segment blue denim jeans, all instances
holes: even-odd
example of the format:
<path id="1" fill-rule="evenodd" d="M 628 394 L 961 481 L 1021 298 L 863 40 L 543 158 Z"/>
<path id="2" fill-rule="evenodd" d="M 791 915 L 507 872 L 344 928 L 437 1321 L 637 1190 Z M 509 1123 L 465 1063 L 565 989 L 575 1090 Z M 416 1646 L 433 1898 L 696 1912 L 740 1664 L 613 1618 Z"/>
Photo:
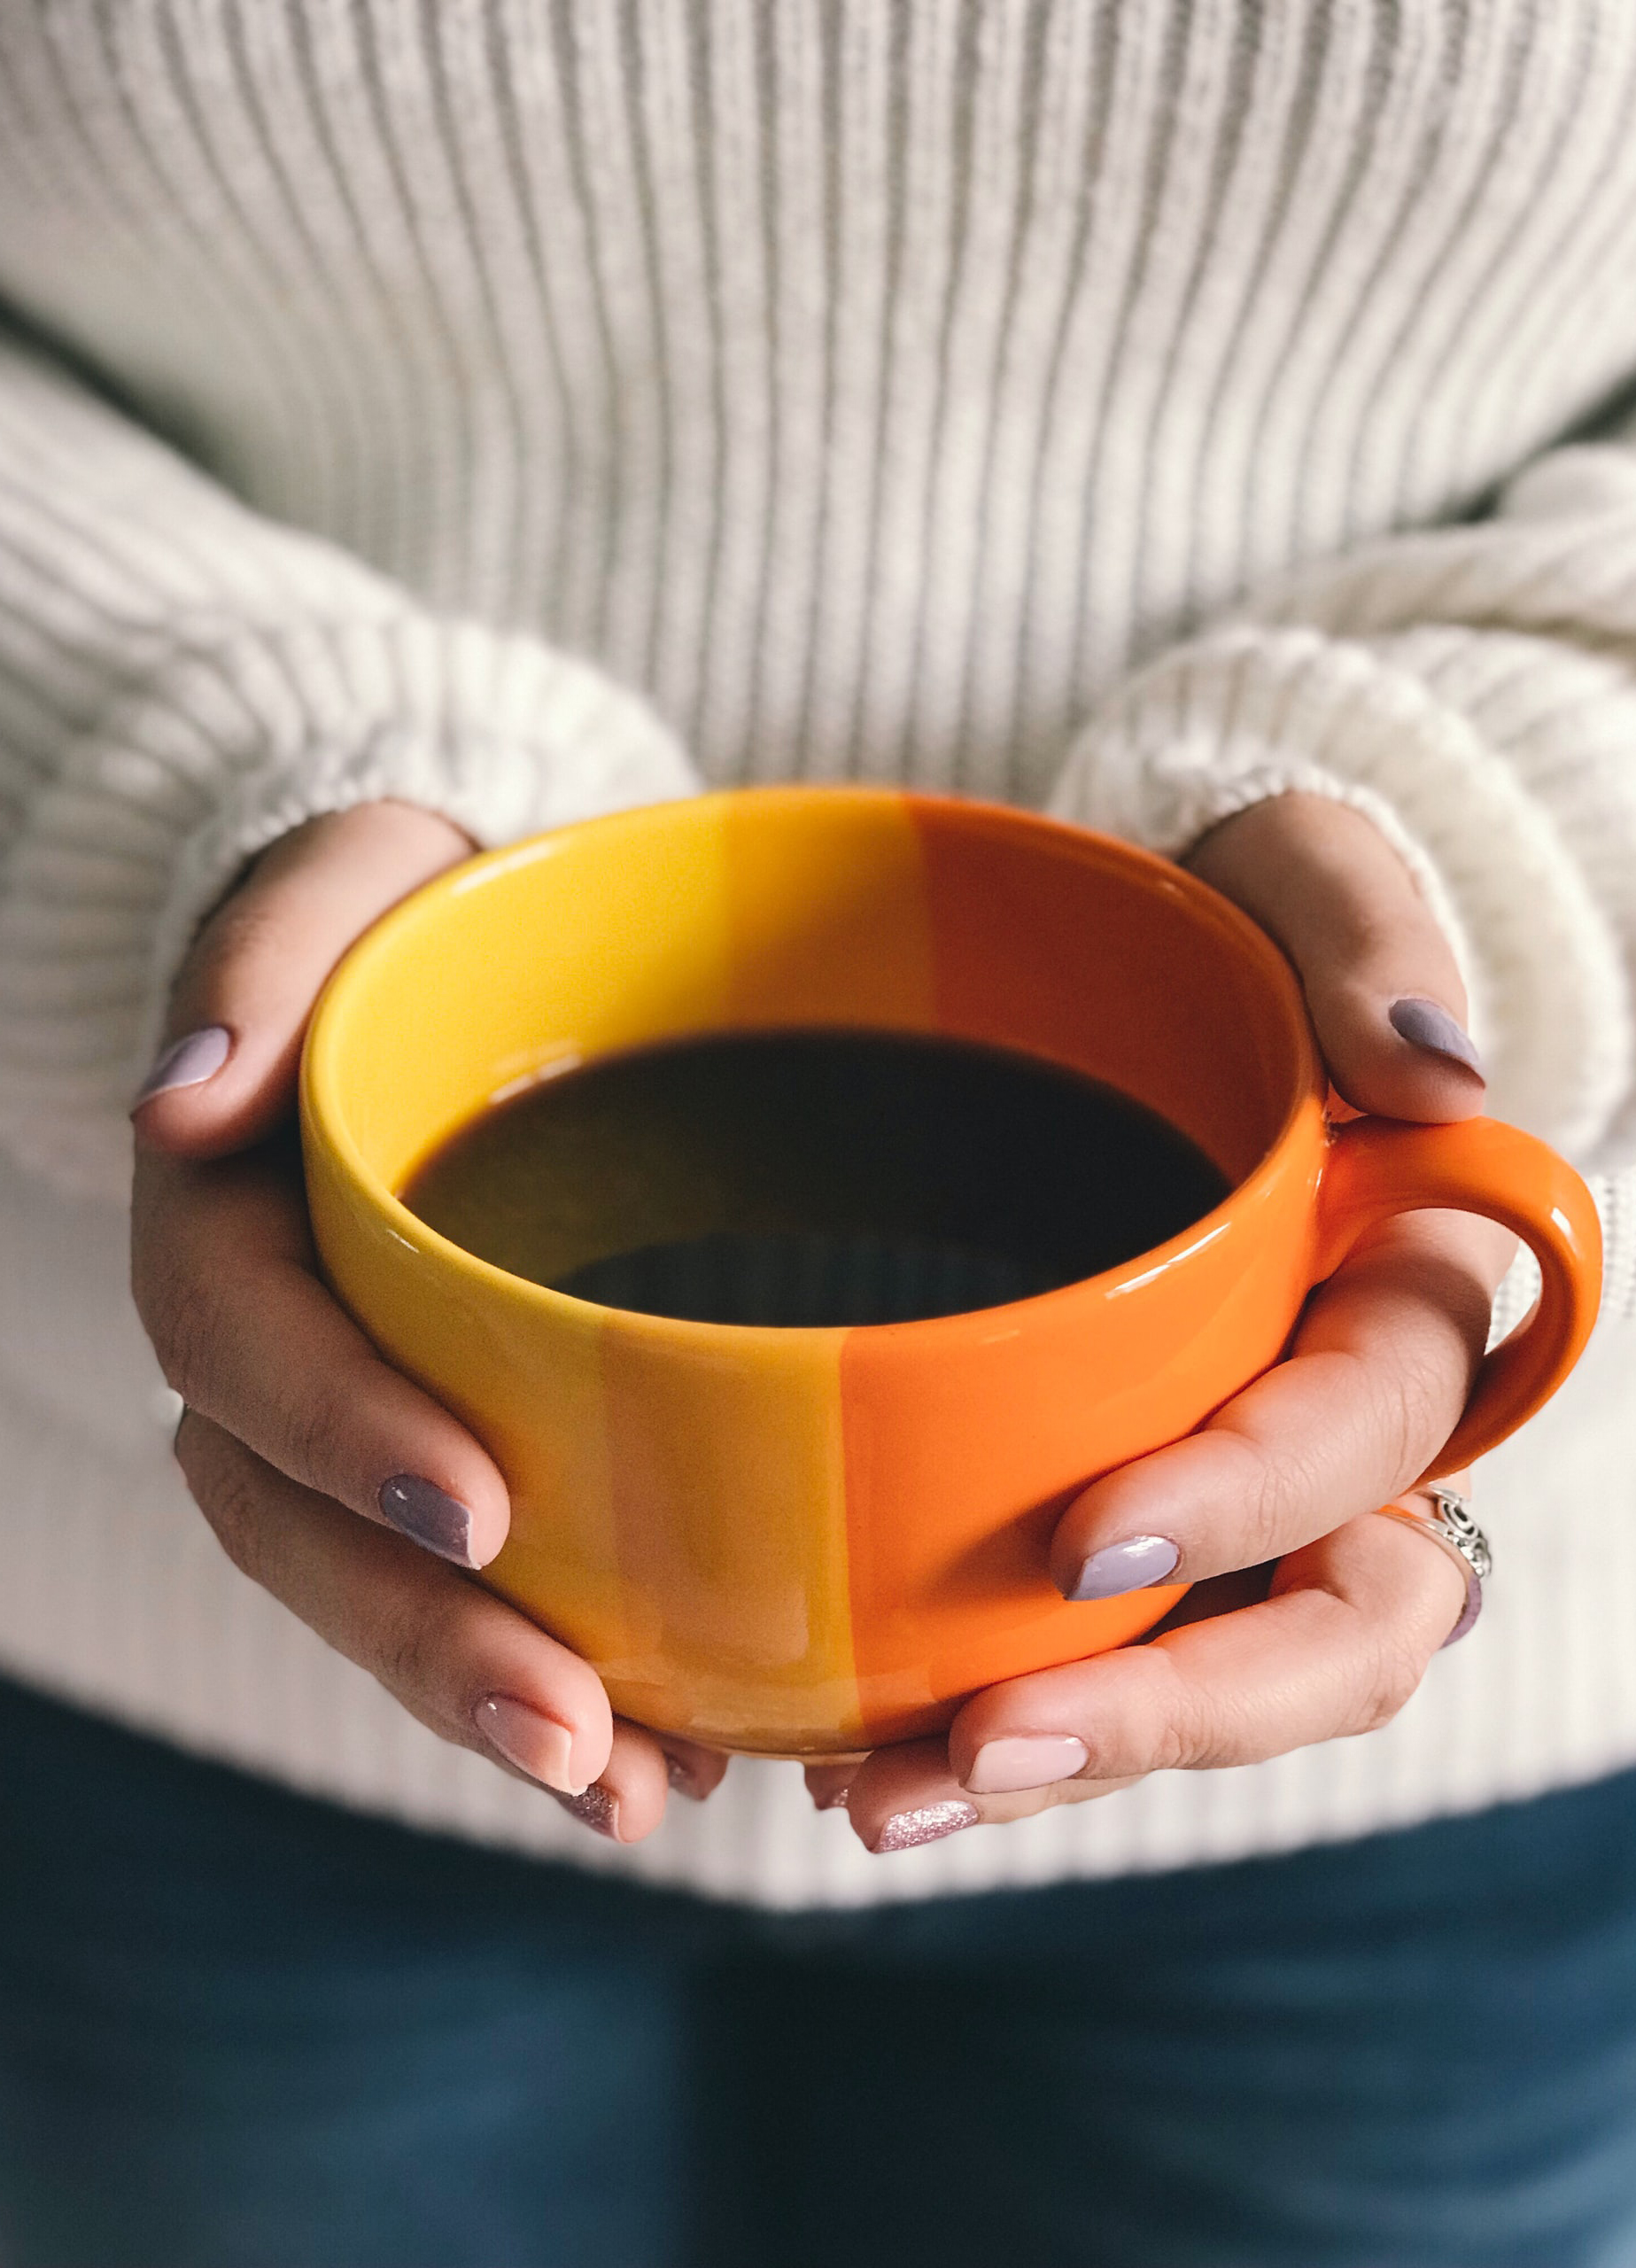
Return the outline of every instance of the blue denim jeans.
<path id="1" fill-rule="evenodd" d="M 293 1797 L 0 1684 L 0 2260 L 15 2268 L 1636 2268 L 1636 1774 L 1483 1815 L 1275 1860 L 856 1915 L 768 1917 L 632 1889 L 395 1829 Z"/>

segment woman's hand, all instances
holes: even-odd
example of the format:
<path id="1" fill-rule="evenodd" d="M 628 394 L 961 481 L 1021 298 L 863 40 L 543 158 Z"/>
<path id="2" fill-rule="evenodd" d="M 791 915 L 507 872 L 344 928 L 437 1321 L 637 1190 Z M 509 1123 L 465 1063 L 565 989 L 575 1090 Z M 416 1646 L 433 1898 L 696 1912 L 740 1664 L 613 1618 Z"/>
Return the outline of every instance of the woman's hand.
<path id="1" fill-rule="evenodd" d="M 1308 1302 L 1287 1360 L 1257 1380 L 1198 1433 L 1091 1485 L 1068 1508 L 1053 1539 L 1051 1572 L 1069 1597 L 1102 1597 L 1162 1581 L 1198 1585 L 1154 1640 L 989 1689 L 965 1704 L 946 1737 L 878 1751 L 859 1766 L 810 1770 L 808 1784 L 820 1806 L 844 1804 L 867 1847 L 882 1852 L 1111 1792 L 1157 1770 L 1239 1765 L 1386 1722 L 1409 1697 L 1462 1612 L 1465 1585 L 1452 1555 L 1402 1521 L 1376 1516 L 1430 1465 L 1462 1414 L 1485 1341 L 1492 1295 L 1514 1249 L 1509 1234 L 1468 1215 L 1405 1216 L 1366 1240 Z M 1325 799 L 1292 796 L 1262 804 L 1213 829 L 1188 863 L 1272 933 L 1298 969 L 1336 1089 L 1358 1110 L 1419 1121 L 1456 1121 L 1481 1110 L 1485 1087 L 1463 1027 L 1465 999 L 1450 950 L 1400 859 L 1366 819 Z"/>
<path id="2" fill-rule="evenodd" d="M 647 1835 L 662 1817 L 669 1783 L 702 1798 L 721 1776 L 723 1759 L 616 1720 L 596 1674 L 515 1610 L 457 1573 L 486 1565 L 506 1539 L 509 1508 L 501 1473 L 461 1423 L 382 1360 L 321 1283 L 310 1239 L 292 1119 L 300 1043 L 318 989 L 349 944 L 398 898 L 469 852 L 470 843 L 449 821 L 407 805 L 383 802 L 303 825 L 267 852 L 202 931 L 174 989 L 167 1044 L 134 1113 L 139 1144 L 134 1195 L 132 1285 L 167 1379 L 186 1403 L 176 1452 L 192 1493 L 231 1558 L 337 1650 L 368 1670 L 430 1729 L 558 1792 L 585 1822 L 626 1843 Z"/>

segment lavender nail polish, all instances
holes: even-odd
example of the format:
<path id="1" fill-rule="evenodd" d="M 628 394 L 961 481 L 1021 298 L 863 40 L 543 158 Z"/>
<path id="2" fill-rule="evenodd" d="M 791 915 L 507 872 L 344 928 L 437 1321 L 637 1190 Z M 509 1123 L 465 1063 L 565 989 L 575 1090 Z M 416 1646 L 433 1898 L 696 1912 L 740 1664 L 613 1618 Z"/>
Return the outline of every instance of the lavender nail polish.
<path id="1" fill-rule="evenodd" d="M 133 1111 L 160 1093 L 203 1084 L 222 1068 L 231 1049 L 231 1036 L 225 1028 L 213 1025 L 198 1029 L 176 1040 L 161 1052 L 132 1103 Z"/>
<path id="2" fill-rule="evenodd" d="M 1180 1556 L 1177 1547 L 1167 1539 L 1154 1535 L 1139 1535 L 1103 1548 L 1085 1559 L 1074 1587 L 1065 1594 L 1071 1602 L 1080 1603 L 1113 1597 L 1162 1581 L 1175 1568 Z"/>
<path id="3" fill-rule="evenodd" d="M 870 1848 L 875 1855 L 892 1853 L 940 1839 L 979 1823 L 980 1814 L 975 1806 L 962 1799 L 947 1799 L 889 1817 Z"/>
<path id="4" fill-rule="evenodd" d="M 594 1783 L 575 1797 L 554 1792 L 554 1798 L 565 1812 L 587 1828 L 611 1839 L 616 1839 L 616 1801 L 607 1790 Z"/>
<path id="5" fill-rule="evenodd" d="M 379 1489 L 377 1501 L 384 1516 L 398 1531 L 419 1545 L 467 1568 L 476 1565 L 470 1555 L 471 1515 L 469 1509 L 424 1478 L 411 1474 L 398 1474 L 387 1480 Z"/>
<path id="6" fill-rule="evenodd" d="M 1388 1012 L 1388 1019 L 1396 1033 L 1412 1045 L 1454 1062 L 1483 1077 L 1481 1058 L 1471 1038 L 1452 1014 L 1433 1001 L 1411 996 L 1393 1002 Z"/>

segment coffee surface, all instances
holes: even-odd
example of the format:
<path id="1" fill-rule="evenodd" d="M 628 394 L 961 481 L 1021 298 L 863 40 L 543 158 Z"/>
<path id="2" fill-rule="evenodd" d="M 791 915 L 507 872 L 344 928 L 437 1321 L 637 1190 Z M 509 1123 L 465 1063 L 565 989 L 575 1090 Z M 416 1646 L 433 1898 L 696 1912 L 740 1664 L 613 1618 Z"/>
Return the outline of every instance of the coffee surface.
<path id="1" fill-rule="evenodd" d="M 1227 1194 L 1227 1180 L 1190 1141 L 1158 1116 L 1098 1082 L 1021 1053 L 937 1037 L 854 1030 L 709 1034 L 596 1059 L 544 1079 L 477 1116 L 424 1162 L 400 1193 L 409 1208 L 453 1242 L 512 1273 L 605 1305 L 706 1321 L 822 1327 L 903 1321 L 981 1309 L 1058 1287 L 1128 1260 L 1191 1225 Z"/>

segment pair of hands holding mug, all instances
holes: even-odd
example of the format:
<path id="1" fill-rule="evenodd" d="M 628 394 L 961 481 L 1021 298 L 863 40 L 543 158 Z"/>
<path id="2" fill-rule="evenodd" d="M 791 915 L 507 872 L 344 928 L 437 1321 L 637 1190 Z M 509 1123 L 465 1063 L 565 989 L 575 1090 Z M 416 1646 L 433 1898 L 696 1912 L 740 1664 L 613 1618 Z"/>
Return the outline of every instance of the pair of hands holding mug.
<path id="1" fill-rule="evenodd" d="M 388 906 L 470 850 L 452 824 L 411 805 L 381 803 L 308 823 L 268 850 L 202 931 L 174 989 L 168 1046 L 136 1115 L 133 1278 L 138 1309 L 186 1410 L 176 1450 L 191 1490 L 232 1560 L 441 1735 L 556 1791 L 586 1824 L 626 1843 L 653 1831 L 672 1788 L 702 1799 L 726 1767 L 715 1753 L 615 1718 L 593 1671 L 507 1604 L 459 1575 L 497 1553 L 508 1523 L 506 1487 L 492 1459 L 456 1419 L 383 1361 L 322 1285 L 307 1231 L 292 1123 L 299 1045 L 317 990 L 347 945 Z M 1465 1587 L 1449 1554 L 1402 1522 L 1373 1517 L 1430 1464 L 1464 1408 L 1512 1239 L 1473 1216 L 1401 1216 L 1365 1240 L 1307 1303 L 1288 1360 L 1252 1384 L 1198 1433 L 1094 1483 L 1065 1513 L 1052 1544 L 1052 1573 L 1071 1592 L 1092 1559 L 1104 1591 L 1163 1576 L 1198 1586 L 1151 1642 L 1019 1679 L 973 1697 L 944 1738 L 880 1750 L 857 1767 L 809 1769 L 814 1801 L 844 1806 L 866 1846 L 891 1849 L 934 1832 L 1103 1795 L 1156 1770 L 1240 1764 L 1384 1723 L 1404 1704 L 1462 1612 Z M 1459 1024 L 1464 1000 L 1449 948 L 1397 856 L 1359 813 L 1295 795 L 1257 806 L 1215 828 L 1188 862 L 1275 936 L 1299 971 L 1335 1087 L 1360 1110 L 1422 1122 L 1472 1116 L 1484 1099 Z"/>

